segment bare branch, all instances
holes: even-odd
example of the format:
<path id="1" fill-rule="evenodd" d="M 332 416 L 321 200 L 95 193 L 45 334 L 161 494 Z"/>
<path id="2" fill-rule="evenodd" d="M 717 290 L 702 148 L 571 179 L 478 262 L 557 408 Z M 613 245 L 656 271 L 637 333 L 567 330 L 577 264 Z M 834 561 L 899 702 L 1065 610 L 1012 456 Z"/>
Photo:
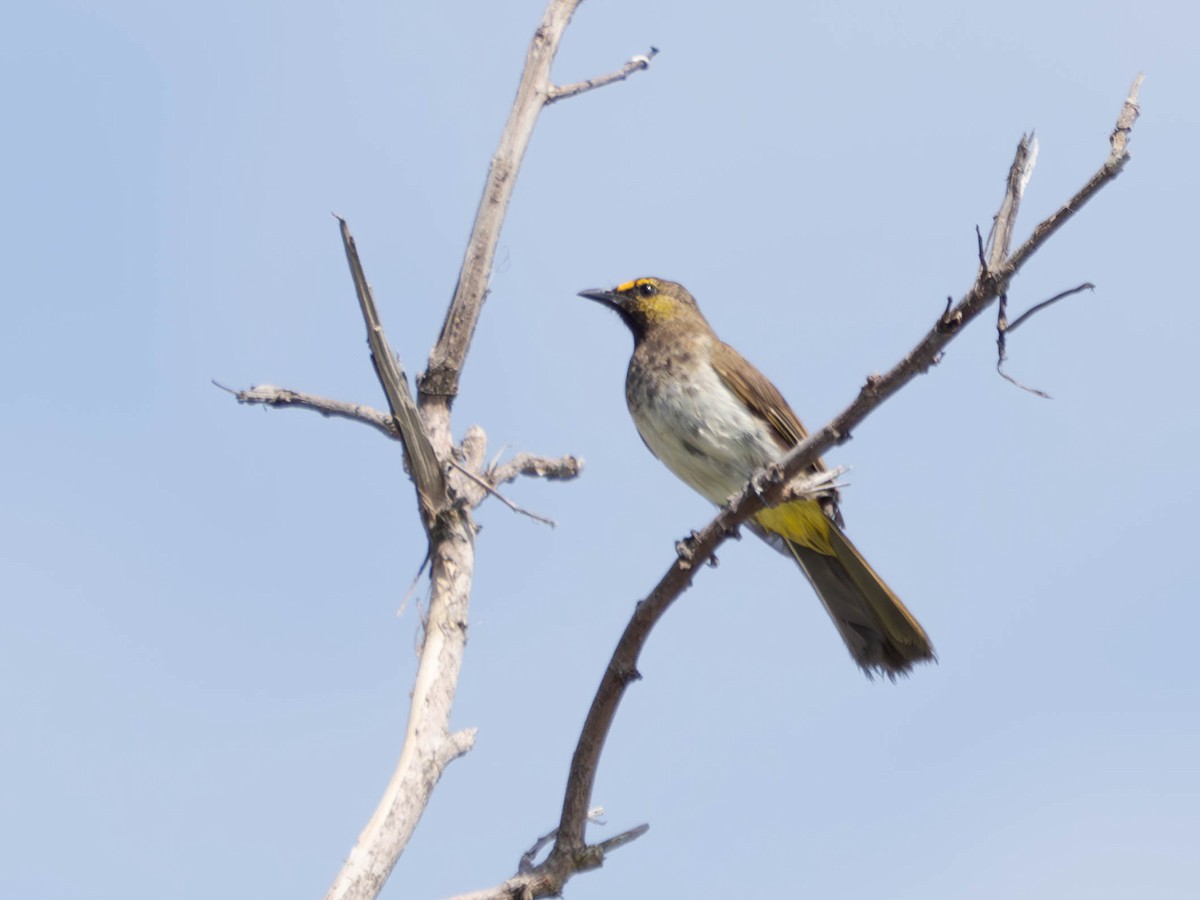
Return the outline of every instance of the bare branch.
<path id="1" fill-rule="evenodd" d="M 518 873 L 528 873 L 534 871 L 534 862 L 539 852 L 547 845 L 554 840 L 558 832 L 556 828 L 539 837 L 532 846 L 522 855 L 518 867 Z M 604 807 L 597 807 L 588 811 L 588 821 L 597 822 L 604 813 Z"/>
<path id="2" fill-rule="evenodd" d="M 1078 286 L 1061 292 L 1046 300 L 1036 304 L 1004 328 L 1004 333 L 1010 334 L 1031 317 L 1038 312 L 1061 300 L 1087 290 L 1094 291 L 1096 286 L 1088 281 Z"/>
<path id="3" fill-rule="evenodd" d="M 602 855 L 608 852 L 619 848 L 633 841 L 645 834 L 649 829 L 649 824 L 641 824 L 618 834 L 595 845 Z"/>
<path id="4" fill-rule="evenodd" d="M 1094 290 L 1094 285 L 1087 282 L 1077 287 L 1060 293 L 1035 305 L 1010 324 L 1007 320 L 1007 295 L 1003 293 L 1000 295 L 997 325 L 997 341 L 998 353 L 996 367 L 998 372 L 1003 378 L 1022 390 L 1044 399 L 1052 399 L 1048 392 L 1023 384 L 1004 370 L 1004 364 L 1007 360 L 1007 335 L 1037 312 L 1064 298 L 1086 290 Z"/>
<path id="5" fill-rule="evenodd" d="M 428 619 L 401 758 L 376 812 L 363 831 L 327 895 L 327 900 L 365 900 L 376 897 L 400 856 L 446 764 L 470 747 L 470 734 L 450 734 L 448 725 L 465 643 L 474 561 L 474 529 L 469 506 L 449 504 L 447 474 L 440 461 L 454 458 L 450 409 L 486 292 L 500 232 L 523 156 L 550 89 L 549 70 L 564 32 L 580 0 L 549 0 L 528 52 L 517 95 L 491 164 L 450 306 L 424 375 L 418 381 L 418 403 L 415 408 L 396 360 L 387 345 L 349 231 L 342 222 L 343 239 L 371 340 L 372 356 L 405 445 L 430 539 L 431 591 Z M 482 458 L 464 441 L 463 451 L 470 469 L 478 469 Z M 482 433 L 477 450 L 482 455 Z"/>
<path id="6" fill-rule="evenodd" d="M 560 896 L 563 887 L 572 875 L 602 866 L 608 853 L 621 847 L 644 835 L 649 829 L 649 824 L 641 824 L 594 845 L 582 849 L 565 865 L 546 863 L 526 870 L 495 887 L 456 896 L 450 900 L 531 900 L 535 898 Z M 554 832 L 542 838 L 531 852 L 535 853 L 544 845 L 544 840 L 552 836 Z"/>
<path id="7" fill-rule="evenodd" d="M 444 477 L 440 463 L 408 387 L 407 379 L 397 357 L 392 351 L 384 333 L 371 289 L 367 281 L 354 240 L 344 219 L 337 217 L 347 259 L 367 331 L 373 366 L 387 398 L 393 419 L 405 449 L 405 453 L 416 488 L 426 530 L 430 530 L 437 516 L 446 507 L 448 500 Z"/>
<path id="8" fill-rule="evenodd" d="M 634 56 L 617 71 L 596 78 L 561 86 L 551 85 L 546 101 L 546 105 L 565 99 L 617 82 L 626 80 L 633 73 L 647 69 L 651 61 L 659 52 L 658 48 L 651 46 L 648 53 Z"/>
<path id="9" fill-rule="evenodd" d="M 1047 239 L 1073 216 L 1109 182 L 1117 177 L 1131 157 L 1127 149 L 1129 137 L 1139 112 L 1138 97 L 1144 76 L 1140 73 L 1133 83 L 1120 113 L 1114 130 L 1110 136 L 1111 152 L 1107 160 L 1085 185 L 1069 200 L 1037 226 L 1029 238 L 1009 257 L 1007 264 L 1015 274 L 1027 260 Z"/>
<path id="10" fill-rule="evenodd" d="M 457 391 L 462 367 L 487 292 L 501 225 L 514 189 L 516 176 L 538 117 L 554 91 L 550 79 L 550 70 L 563 34 L 581 0 L 550 0 L 529 48 L 525 67 L 515 101 L 490 168 L 467 247 L 458 282 L 438 340 L 430 355 L 428 366 L 418 382 L 420 408 L 427 414 L 432 407 L 449 408 Z"/>
<path id="11" fill-rule="evenodd" d="M 553 528 L 557 527 L 557 521 L 532 512 L 521 507 L 501 494 L 496 488 L 482 477 L 456 461 L 451 459 L 451 465 L 489 494 L 493 495 L 511 510 L 517 513 L 528 517 L 537 522 L 548 525 Z"/>
<path id="12" fill-rule="evenodd" d="M 1123 144 L 1120 156 L 1115 152 L 1072 201 L 1039 225 L 1018 251 L 992 268 L 983 265 L 975 282 L 957 306 L 941 316 L 931 331 L 897 364 L 884 375 L 870 377 L 853 402 L 831 422 L 809 435 L 775 465 L 757 474 L 739 496 L 694 537 L 690 560 L 676 559 L 649 595 L 636 608 L 610 659 L 588 713 L 571 764 L 556 844 L 545 865 L 549 871 L 568 864 L 585 850 L 585 820 L 603 747 L 627 685 L 641 677 L 636 666 L 651 629 L 688 585 L 697 570 L 744 520 L 764 508 L 777 503 L 787 490 L 789 482 L 825 452 L 848 439 L 851 433 L 873 410 L 940 359 L 944 349 L 962 327 L 983 312 L 1028 259 L 1085 202 L 1117 174 L 1128 157 Z M 1133 120 L 1127 109 L 1135 104 L 1140 78 L 1134 85 L 1117 127 L 1126 139 Z M 1011 174 L 1020 168 L 1017 159 L 1011 169 L 1006 204 L 1015 184 Z M 1018 148 L 1018 157 L 1027 152 L 1024 145 Z"/>
<path id="13" fill-rule="evenodd" d="M 1127 145 L 1134 124 L 1140 114 L 1139 99 L 1140 90 L 1144 80 L 1144 73 L 1139 73 L 1132 84 L 1113 132 L 1110 136 L 1111 153 L 1109 159 L 1109 164 L 1113 166 L 1122 166 L 1130 157 L 1127 151 Z"/>
<path id="14" fill-rule="evenodd" d="M 510 482 L 521 476 L 544 478 L 548 480 L 570 480 L 580 475 L 584 465 L 583 459 L 569 455 L 554 459 L 539 456 L 527 453 L 523 453 L 502 464 L 491 466 L 485 474 L 489 481 L 496 485 Z"/>
<path id="15" fill-rule="evenodd" d="M 438 777 L 449 762 L 471 750 L 476 732 L 472 729 L 452 734 L 431 728 L 423 717 L 410 712 L 409 729 L 399 762 L 373 818 L 369 821 L 341 872 L 326 896 L 326 900 L 364 900 L 378 895 L 422 812 Z M 440 638 L 439 628 L 426 628 L 426 640 L 413 697 L 413 711 L 417 710 L 419 701 L 429 695 L 421 681 L 427 657 L 440 655 L 445 650 L 440 645 L 430 646 Z M 434 776 L 426 791 L 414 791 L 411 781 L 415 772 L 421 777 Z M 432 603 L 439 602 L 436 590 Z M 436 615 L 431 607 L 430 622 Z"/>
<path id="16" fill-rule="evenodd" d="M 1049 393 L 1034 387 L 1026 385 L 1003 370 L 1003 360 L 997 361 L 997 372 L 1007 381 L 1011 384 L 1020 389 L 1043 399 L 1053 399 Z"/>
<path id="17" fill-rule="evenodd" d="M 261 405 L 280 408 L 293 407 L 313 410 L 327 417 L 342 418 L 367 424 L 375 428 L 391 439 L 399 440 L 400 436 L 391 416 L 373 408 L 345 401 L 341 401 L 270 385 L 258 385 L 246 390 L 231 389 L 213 380 L 212 384 L 234 395 L 239 403 L 250 405 Z"/>
<path id="18" fill-rule="evenodd" d="M 1036 162 L 1039 147 L 1035 134 L 1021 137 L 1010 171 L 1004 199 L 998 212 L 994 219 L 988 242 L 988 250 L 986 262 L 981 246 L 981 263 L 986 271 L 999 269 L 1009 252 L 1020 203 Z"/>

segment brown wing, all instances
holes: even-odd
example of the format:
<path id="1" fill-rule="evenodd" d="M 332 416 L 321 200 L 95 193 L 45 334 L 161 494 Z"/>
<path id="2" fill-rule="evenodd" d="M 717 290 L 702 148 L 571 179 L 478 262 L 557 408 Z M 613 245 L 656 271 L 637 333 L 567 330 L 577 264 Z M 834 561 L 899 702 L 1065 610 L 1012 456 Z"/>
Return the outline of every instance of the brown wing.
<path id="1" fill-rule="evenodd" d="M 733 348 L 719 341 L 712 355 L 713 368 L 725 384 L 755 413 L 768 423 L 789 450 L 809 435 L 802 423 L 775 386 L 754 366 Z M 825 514 L 838 526 L 844 524 L 838 504 L 838 494 L 834 492 L 820 503 Z M 808 469 L 814 472 L 827 471 L 827 465 L 819 457 Z"/>
<path id="2" fill-rule="evenodd" d="M 778 390 L 761 372 L 732 347 L 723 343 L 718 343 L 712 355 L 712 367 L 729 388 L 754 412 L 769 424 L 787 448 L 792 448 L 806 438 L 808 433 L 799 419 Z M 823 471 L 825 467 L 823 461 L 819 460 L 814 465 L 814 471 Z"/>

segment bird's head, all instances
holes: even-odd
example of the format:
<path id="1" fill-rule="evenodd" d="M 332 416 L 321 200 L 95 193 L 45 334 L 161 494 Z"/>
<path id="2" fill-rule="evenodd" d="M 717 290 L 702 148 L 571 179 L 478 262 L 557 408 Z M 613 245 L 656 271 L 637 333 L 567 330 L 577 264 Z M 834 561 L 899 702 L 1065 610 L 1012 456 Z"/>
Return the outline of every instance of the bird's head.
<path id="1" fill-rule="evenodd" d="M 648 332 L 672 323 L 704 321 L 692 295 L 681 284 L 654 277 L 642 277 L 619 285 L 613 290 L 587 290 L 580 292 L 579 296 L 596 301 L 616 311 L 634 333 L 635 339 L 640 340 Z"/>

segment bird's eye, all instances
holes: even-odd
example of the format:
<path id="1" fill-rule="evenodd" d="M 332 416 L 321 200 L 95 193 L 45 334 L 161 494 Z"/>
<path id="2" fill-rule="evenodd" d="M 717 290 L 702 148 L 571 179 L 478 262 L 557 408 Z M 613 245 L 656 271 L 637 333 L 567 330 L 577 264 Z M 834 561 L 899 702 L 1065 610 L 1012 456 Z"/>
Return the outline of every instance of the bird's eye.
<path id="1" fill-rule="evenodd" d="M 650 297 L 657 293 L 657 288 L 652 282 L 643 282 L 638 285 L 638 291 L 641 296 L 646 297 Z"/>

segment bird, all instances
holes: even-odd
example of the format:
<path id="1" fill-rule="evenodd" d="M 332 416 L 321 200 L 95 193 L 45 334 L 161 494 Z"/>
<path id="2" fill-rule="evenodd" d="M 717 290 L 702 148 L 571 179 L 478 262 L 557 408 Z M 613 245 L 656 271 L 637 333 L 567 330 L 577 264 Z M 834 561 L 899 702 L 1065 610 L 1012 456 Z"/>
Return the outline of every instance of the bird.
<path id="1" fill-rule="evenodd" d="M 614 310 L 633 334 L 634 346 L 624 383 L 627 405 L 637 430 L 648 449 L 687 485 L 719 507 L 744 488 L 756 471 L 774 462 L 806 437 L 806 429 L 777 388 L 734 348 L 720 340 L 700 310 L 693 295 L 679 283 L 655 277 L 640 277 L 611 289 L 588 289 L 578 295 Z M 915 664 L 935 659 L 934 650 L 922 626 L 844 534 L 836 490 L 821 499 L 794 498 L 756 513 L 746 524 L 756 535 L 796 561 L 828 612 L 855 662 L 870 677 L 878 673 L 891 679 L 909 673 Z M 817 459 L 810 472 L 828 472 L 825 462 Z"/>

